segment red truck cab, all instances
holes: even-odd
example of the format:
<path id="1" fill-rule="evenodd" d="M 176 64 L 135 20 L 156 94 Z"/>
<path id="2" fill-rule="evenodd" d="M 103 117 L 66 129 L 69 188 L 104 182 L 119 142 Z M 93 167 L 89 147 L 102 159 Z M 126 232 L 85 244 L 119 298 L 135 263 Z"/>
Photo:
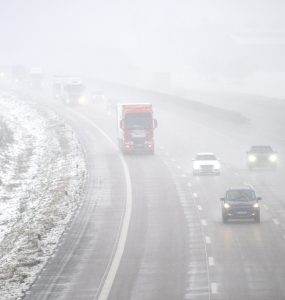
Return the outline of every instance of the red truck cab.
<path id="1" fill-rule="evenodd" d="M 117 105 L 118 131 L 118 136 L 119 146 L 122 152 L 126 154 L 138 152 L 145 153 L 154 154 L 154 130 L 157 126 L 157 121 L 153 117 L 153 111 L 152 104 L 148 103 L 121 103 Z"/>

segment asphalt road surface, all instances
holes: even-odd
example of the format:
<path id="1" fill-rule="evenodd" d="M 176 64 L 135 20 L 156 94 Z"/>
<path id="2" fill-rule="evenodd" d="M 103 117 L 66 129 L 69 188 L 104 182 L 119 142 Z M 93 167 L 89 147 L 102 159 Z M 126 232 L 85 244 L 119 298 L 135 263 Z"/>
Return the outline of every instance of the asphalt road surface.
<path id="1" fill-rule="evenodd" d="M 54 105 L 57 110 L 74 128 L 83 146 L 89 171 L 83 203 L 55 254 L 24 299 L 152 299 L 156 300 L 179 299 L 247 299 L 252 300 L 285 299 L 285 193 L 284 188 L 285 170 L 281 161 L 278 170 L 261 169 L 252 171 L 246 170 L 245 155 L 252 144 L 270 144 L 282 158 L 285 154 L 285 103 L 279 102 L 259 101 L 244 95 L 240 102 L 235 103 L 235 109 L 248 118 L 250 122 L 238 122 L 211 113 L 211 110 L 197 112 L 176 102 L 165 105 L 155 99 L 144 99 L 144 102 L 153 102 L 158 125 L 156 132 L 156 155 L 133 155 L 123 157 L 116 147 L 116 120 L 114 106 L 106 107 L 103 103 L 71 108 Z M 220 198 L 228 187 L 246 185 L 252 185 L 263 199 L 261 203 L 261 224 L 256 224 L 251 220 L 222 223 Z M 220 159 L 222 167 L 220 176 L 192 176 L 191 161 L 196 152 L 215 152 Z"/>

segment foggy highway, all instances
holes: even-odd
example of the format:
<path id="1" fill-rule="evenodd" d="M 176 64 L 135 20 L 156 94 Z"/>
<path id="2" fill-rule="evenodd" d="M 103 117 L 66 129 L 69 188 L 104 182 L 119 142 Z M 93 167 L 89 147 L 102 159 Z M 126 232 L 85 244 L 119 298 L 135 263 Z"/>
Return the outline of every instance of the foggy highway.
<path id="1" fill-rule="evenodd" d="M 11 0 L 3 2 L 0 12 L 1 53 L 0 60 L 0 299 L 45 300 L 181 300 L 285 300 L 285 134 L 285 35 L 285 0 L 221 1 L 179 1 L 175 0 L 125 1 L 104 0 L 62 1 Z M 249 196 L 237 197 L 229 204 L 227 191 L 232 188 L 247 189 Z M 254 219 L 232 220 L 235 208 L 238 217 L 253 215 Z M 256 155 L 252 148 L 270 149 L 269 153 Z M 268 167 L 254 168 L 261 156 Z M 149 153 L 131 153 L 136 147 Z"/>
<path id="2" fill-rule="evenodd" d="M 245 94 L 237 107 L 251 122 L 239 122 L 217 116 L 209 111 L 196 112 L 176 102 L 164 106 L 163 99 L 144 99 L 154 104 L 154 114 L 159 124 L 155 132 L 156 146 L 156 155 L 136 155 L 122 156 L 116 147 L 116 116 L 114 106 L 108 111 L 103 103 L 71 108 L 55 105 L 57 112 L 72 125 L 84 148 L 88 169 L 88 176 L 83 203 L 53 258 L 49 262 L 24 299 L 218 299 L 285 299 L 285 287 L 283 283 L 285 275 L 285 224 L 284 169 L 282 165 L 276 170 L 258 170 L 248 171 L 246 167 L 246 152 L 254 143 L 269 144 L 284 158 L 285 146 L 282 131 L 285 124 L 284 102 L 258 101 Z M 261 223 L 257 224 L 250 220 L 232 221 L 227 224 L 222 223 L 220 198 L 228 187 L 237 187 L 251 184 L 261 198 Z M 221 176 L 192 176 L 191 162 L 196 152 L 212 151 L 221 159 Z M 124 98 L 132 97 L 126 93 Z"/>

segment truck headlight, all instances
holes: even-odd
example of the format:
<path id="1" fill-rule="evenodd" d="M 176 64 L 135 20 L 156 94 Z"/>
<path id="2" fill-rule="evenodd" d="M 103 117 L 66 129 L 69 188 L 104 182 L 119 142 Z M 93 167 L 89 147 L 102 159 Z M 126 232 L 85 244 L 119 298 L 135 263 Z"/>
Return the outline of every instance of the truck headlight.
<path id="1" fill-rule="evenodd" d="M 229 209 L 230 207 L 231 206 L 227 203 L 224 203 L 224 208 Z"/>
<path id="2" fill-rule="evenodd" d="M 87 100 L 85 96 L 80 96 L 78 101 L 80 105 L 81 104 L 86 104 Z"/>
<path id="3" fill-rule="evenodd" d="M 272 156 L 271 154 L 269 158 L 270 162 L 276 162 L 277 160 L 277 155 L 276 154 L 272 154 Z"/>
<path id="4" fill-rule="evenodd" d="M 252 206 L 255 208 L 259 208 L 259 203 L 256 203 Z"/>
<path id="5" fill-rule="evenodd" d="M 256 157 L 256 156 L 251 154 L 251 155 L 248 156 L 248 161 L 251 162 L 255 162 L 257 158 Z"/>

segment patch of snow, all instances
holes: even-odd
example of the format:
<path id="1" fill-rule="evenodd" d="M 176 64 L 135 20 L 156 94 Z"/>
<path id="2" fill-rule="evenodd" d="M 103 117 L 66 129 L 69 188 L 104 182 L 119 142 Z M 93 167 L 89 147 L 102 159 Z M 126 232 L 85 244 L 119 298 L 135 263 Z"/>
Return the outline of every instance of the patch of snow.
<path id="1" fill-rule="evenodd" d="M 71 128 L 56 116 L 53 112 L 40 110 L 35 104 L 23 102 L 14 95 L 6 94 L 0 94 L 0 101 L 0 234 L 0 294 L 2 299 L 20 299 L 36 277 L 56 248 L 59 240 L 72 217 L 80 204 L 80 196 L 85 178 L 86 168 L 82 150 Z"/>

